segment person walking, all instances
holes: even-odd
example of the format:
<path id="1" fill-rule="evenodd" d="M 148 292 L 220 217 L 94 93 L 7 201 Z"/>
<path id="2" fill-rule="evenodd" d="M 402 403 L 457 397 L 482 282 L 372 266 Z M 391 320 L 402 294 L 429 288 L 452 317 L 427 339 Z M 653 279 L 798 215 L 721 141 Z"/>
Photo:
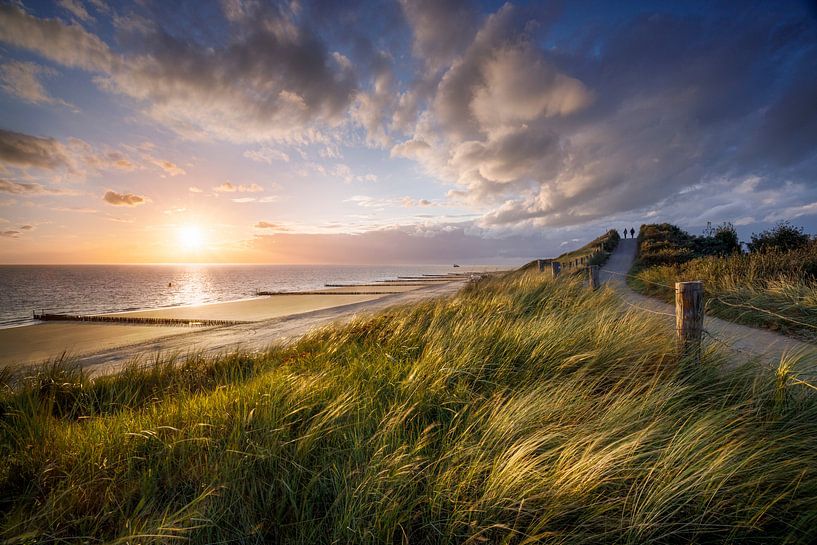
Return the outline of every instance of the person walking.
<path id="1" fill-rule="evenodd" d="M 634 238 L 634 234 L 635 232 L 634 228 L 631 228 L 630 231 L 631 238 Z"/>

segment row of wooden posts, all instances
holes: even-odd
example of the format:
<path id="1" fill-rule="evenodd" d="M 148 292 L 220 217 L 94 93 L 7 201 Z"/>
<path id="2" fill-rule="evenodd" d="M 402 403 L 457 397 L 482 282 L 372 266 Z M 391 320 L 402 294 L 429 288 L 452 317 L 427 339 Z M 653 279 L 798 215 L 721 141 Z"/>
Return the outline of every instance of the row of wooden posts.
<path id="1" fill-rule="evenodd" d="M 696 363 L 700 362 L 704 319 L 703 282 L 699 281 L 675 282 L 676 347 L 679 355 Z M 592 290 L 600 288 L 599 265 L 589 265 L 585 267 L 588 288 Z M 539 271 L 544 273 L 549 263 L 552 276 L 556 280 L 560 275 L 562 266 L 560 262 L 551 260 L 539 259 L 538 264 Z M 584 258 L 573 262 L 584 263 Z"/>

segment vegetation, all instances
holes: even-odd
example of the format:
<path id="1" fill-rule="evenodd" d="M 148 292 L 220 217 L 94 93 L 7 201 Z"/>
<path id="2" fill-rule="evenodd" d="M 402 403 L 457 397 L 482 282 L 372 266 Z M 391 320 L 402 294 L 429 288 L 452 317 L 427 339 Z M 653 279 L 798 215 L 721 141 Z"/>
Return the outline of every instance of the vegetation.
<path id="1" fill-rule="evenodd" d="M 711 347 L 694 369 L 676 359 L 666 325 L 636 311 L 624 313 L 613 290 L 588 291 L 578 279 L 549 280 L 545 275 L 518 273 L 505 278 L 480 281 L 455 297 L 398 309 L 341 328 L 321 330 L 288 347 L 276 347 L 265 353 L 191 359 L 178 365 L 165 360 L 93 380 L 66 362 L 57 362 L 26 378 L 3 376 L 0 397 L 0 536 L 4 543 L 76 542 L 317 543 L 631 543 L 814 542 L 817 535 L 817 400 L 796 377 L 803 362 L 789 358 L 776 370 L 753 371 L 751 364 L 721 374 L 722 356 Z"/>
<path id="2" fill-rule="evenodd" d="M 553 260 L 562 263 L 563 268 L 569 261 L 582 257 L 589 257 L 587 264 L 602 266 L 609 258 L 609 257 L 616 248 L 620 239 L 619 231 L 611 230 L 578 249 L 565 253 Z M 522 267 L 519 271 L 527 271 L 538 270 L 538 260 L 533 260 Z"/>
<path id="3" fill-rule="evenodd" d="M 801 231 L 782 224 L 769 231 L 754 236 L 750 246 L 757 250 L 747 254 L 739 253 L 719 254 L 716 242 L 701 242 L 701 237 L 692 237 L 674 225 L 643 225 L 640 234 L 640 253 L 632 272 L 631 286 L 639 292 L 661 298 L 668 302 L 674 301 L 674 282 L 700 280 L 704 282 L 708 313 L 751 326 L 767 328 L 807 340 L 817 339 L 817 241 L 808 241 L 787 251 L 795 234 Z"/>
<path id="4" fill-rule="evenodd" d="M 752 233 L 751 240 L 747 245 L 751 253 L 755 252 L 778 251 L 782 252 L 801 249 L 807 246 L 810 241 L 810 236 L 804 232 L 802 228 L 793 226 L 788 222 L 781 222 L 772 228 L 758 234 Z"/>
<path id="5" fill-rule="evenodd" d="M 638 259 L 637 266 L 641 268 L 662 265 L 678 265 L 699 257 L 710 256 L 729 256 L 740 252 L 740 245 L 736 231 L 733 225 L 728 222 L 707 230 L 703 236 L 693 236 L 673 224 L 660 224 L 642 225 L 639 232 L 638 241 Z"/>

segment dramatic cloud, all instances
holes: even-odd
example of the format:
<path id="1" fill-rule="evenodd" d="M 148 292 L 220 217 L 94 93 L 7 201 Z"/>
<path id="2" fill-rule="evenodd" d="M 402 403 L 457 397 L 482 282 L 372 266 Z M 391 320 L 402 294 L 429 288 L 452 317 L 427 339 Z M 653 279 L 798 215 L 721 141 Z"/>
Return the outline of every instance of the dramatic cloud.
<path id="1" fill-rule="evenodd" d="M 37 52 L 47 58 L 66 66 L 81 68 L 89 70 L 110 72 L 118 63 L 107 45 L 100 39 L 76 24 L 66 24 L 57 19 L 41 19 L 30 15 L 15 5 L 2 5 L 0 9 L 0 41 Z"/>
<path id="2" fill-rule="evenodd" d="M 631 3 L 587 9 L 583 3 L 404 0 L 372 6 L 362 2 L 265 2 L 226 0 L 220 3 L 136 2 L 108 9 L 103 3 L 63 0 L 51 6 L 13 2 L 0 6 L 0 38 L 6 55 L 0 65 L 0 81 L 10 115 L 20 100 L 39 106 L 62 103 L 52 82 L 66 83 L 65 97 L 79 97 L 78 89 L 110 95 L 80 102 L 100 109 L 71 115 L 57 108 L 38 108 L 59 120 L 46 125 L 41 116 L 6 115 L 10 128 L 40 135 L 0 130 L 0 169 L 5 180 L 0 192 L 23 196 L 60 194 L 58 181 L 97 183 L 93 175 L 106 172 L 105 187 L 128 187 L 159 200 L 155 178 L 196 175 L 183 183 L 166 180 L 162 208 L 177 207 L 178 191 L 204 195 L 185 197 L 203 206 L 213 190 L 223 203 L 273 203 L 278 192 L 268 179 L 284 184 L 293 209 L 269 211 L 314 227 L 331 221 L 336 229 L 400 223 L 418 208 L 409 221 L 475 218 L 463 240 L 559 230 L 558 244 L 617 221 L 676 221 L 685 225 L 731 220 L 746 227 L 787 217 L 817 221 L 817 29 L 813 13 L 799 3 L 749 3 L 737 13 L 729 3 L 694 5 Z M 65 120 L 99 113 L 99 123 L 72 138 L 66 135 Z M 231 179 L 265 181 L 265 186 L 224 182 L 228 171 Z M 40 133 L 50 125 L 59 140 Z M 406 232 L 384 237 L 397 242 Z M 377 188 L 358 187 L 376 181 Z"/>
<path id="3" fill-rule="evenodd" d="M 152 164 L 171 176 L 185 173 L 185 171 L 170 161 L 158 159 L 149 155 L 142 154 L 136 158 L 121 151 L 108 148 L 96 148 L 83 140 L 76 138 L 70 138 L 63 142 L 50 138 L 39 137 L 0 129 L 0 163 L 4 166 L 25 170 L 31 168 L 36 168 L 54 171 L 64 171 L 76 178 L 85 178 L 90 174 L 105 171 L 132 171 L 146 168 Z"/>
<path id="4" fill-rule="evenodd" d="M 119 193 L 109 190 L 103 195 L 103 200 L 109 204 L 116 206 L 136 206 L 146 203 L 146 198 L 139 195 L 128 193 Z"/>
<path id="5" fill-rule="evenodd" d="M 817 196 L 813 180 L 817 159 L 817 76 L 817 32 L 805 14 L 774 9 L 762 18 L 688 18 L 670 15 L 644 15 L 598 35 L 586 35 L 587 46 L 543 49 L 538 44 L 549 26 L 535 24 L 519 8 L 507 4 L 487 18 L 460 55 L 440 54 L 450 60 L 410 138 L 391 148 L 391 156 L 415 159 L 433 176 L 459 186 L 450 195 L 474 206 L 492 206 L 481 223 L 494 229 L 517 225 L 558 227 L 582 224 L 623 213 L 671 214 L 665 207 L 678 195 L 695 199 L 695 210 L 715 214 L 710 220 L 743 218 L 747 216 L 728 216 L 714 189 L 730 194 L 750 175 L 760 176 L 764 185 L 788 183 L 796 198 L 812 202 Z M 412 3 L 410 16 L 418 48 L 429 28 L 418 28 L 418 21 L 429 20 L 437 7 Z M 755 204 L 768 211 L 773 205 L 749 193 L 741 195 L 742 211 Z M 775 60 L 784 55 L 793 61 L 784 65 Z M 776 84 L 780 79 L 791 81 L 789 87 Z"/>
<path id="6" fill-rule="evenodd" d="M 70 165 L 64 146 L 54 139 L 50 138 L 42 138 L 15 132 L 0 129 L 0 161 L 22 167 L 35 167 L 51 169 Z"/>

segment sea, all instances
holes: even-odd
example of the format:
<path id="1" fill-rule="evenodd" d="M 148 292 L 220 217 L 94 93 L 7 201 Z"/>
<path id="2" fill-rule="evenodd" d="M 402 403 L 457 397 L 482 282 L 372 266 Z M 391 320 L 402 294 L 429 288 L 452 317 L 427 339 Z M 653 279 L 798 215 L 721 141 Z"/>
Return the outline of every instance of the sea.
<path id="1" fill-rule="evenodd" d="M 118 312 L 239 300 L 255 297 L 256 290 L 273 291 L 302 291 L 323 288 L 326 283 L 348 284 L 366 283 L 406 276 L 455 272 L 493 270 L 508 267 L 487 266 L 418 265 L 384 266 L 207 264 L 161 264 L 157 265 L 16 265 L 0 266 L 0 328 L 33 324 L 33 310 L 75 314 Z"/>

